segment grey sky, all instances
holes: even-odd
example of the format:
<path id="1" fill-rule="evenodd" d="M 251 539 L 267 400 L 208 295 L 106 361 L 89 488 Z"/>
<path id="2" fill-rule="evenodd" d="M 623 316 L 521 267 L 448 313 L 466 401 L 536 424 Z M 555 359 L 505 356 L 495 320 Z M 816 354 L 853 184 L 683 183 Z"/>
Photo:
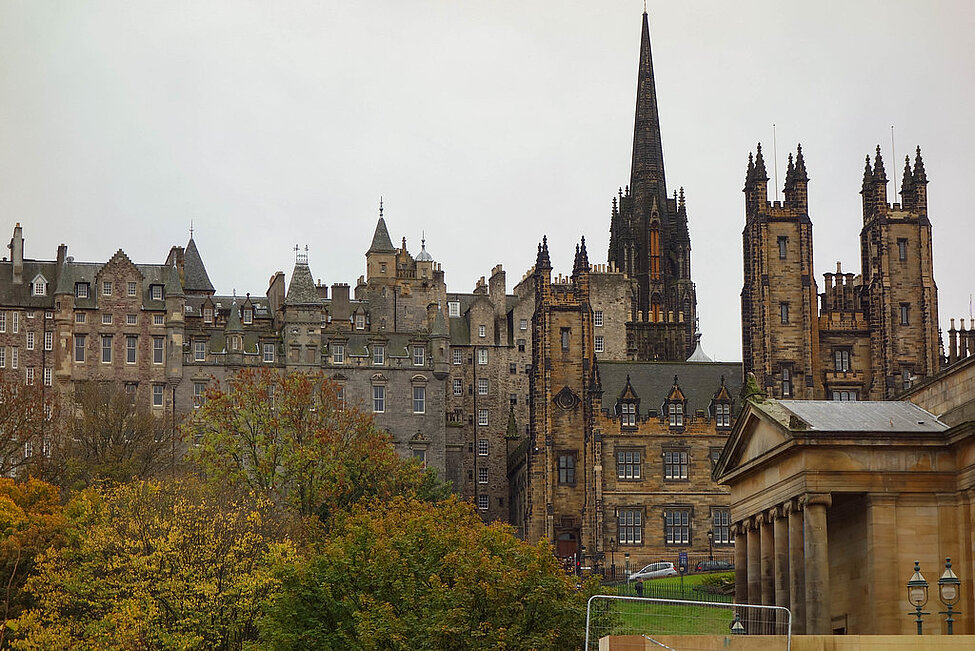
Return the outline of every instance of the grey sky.
<path id="1" fill-rule="evenodd" d="M 575 243 L 585 234 L 592 262 L 605 262 L 611 197 L 628 180 L 642 2 L 411 1 L 407 2 L 239 1 L 90 1 L 0 0 L 0 237 L 24 224 L 27 257 L 52 258 L 61 241 L 78 260 L 105 261 L 120 247 L 135 261 L 161 262 L 172 244 L 185 245 L 192 218 L 198 244 L 217 292 L 264 293 L 273 271 L 293 268 L 293 244 L 309 245 L 312 274 L 326 282 L 353 282 L 362 273 L 382 194 L 391 236 L 417 254 L 424 229 L 429 251 L 445 270 L 449 291 L 467 291 L 497 263 L 503 263 L 512 287 L 533 262 L 537 242 L 547 233 L 556 272 L 569 273 Z M 720 360 L 740 360 L 742 186 L 747 155 L 761 139 L 768 161 L 772 156 L 772 122 L 776 123 L 780 186 L 786 154 L 801 141 L 807 164 L 817 278 L 843 260 L 845 270 L 859 271 L 860 184 L 865 156 L 881 144 L 888 174 L 900 182 L 904 156 L 920 143 L 927 171 L 941 320 L 968 315 L 975 270 L 972 260 L 975 151 L 972 109 L 975 104 L 975 4 L 965 1 L 713 2 L 649 2 L 651 36 L 669 188 L 685 187 L 705 349 Z M 890 125 L 894 124 L 896 160 L 891 156 Z"/>

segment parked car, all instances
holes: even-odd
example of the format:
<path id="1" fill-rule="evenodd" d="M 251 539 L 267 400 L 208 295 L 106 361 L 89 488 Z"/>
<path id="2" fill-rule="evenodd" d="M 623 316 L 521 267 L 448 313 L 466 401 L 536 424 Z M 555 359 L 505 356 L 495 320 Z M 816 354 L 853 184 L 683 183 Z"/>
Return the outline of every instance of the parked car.
<path id="1" fill-rule="evenodd" d="M 700 572 L 725 571 L 734 569 L 733 563 L 723 560 L 703 560 L 697 564 L 695 571 Z"/>
<path id="2" fill-rule="evenodd" d="M 673 562 L 656 562 L 648 565 L 628 577 L 628 581 L 640 581 L 644 580 L 678 575 L 678 572 Z"/>

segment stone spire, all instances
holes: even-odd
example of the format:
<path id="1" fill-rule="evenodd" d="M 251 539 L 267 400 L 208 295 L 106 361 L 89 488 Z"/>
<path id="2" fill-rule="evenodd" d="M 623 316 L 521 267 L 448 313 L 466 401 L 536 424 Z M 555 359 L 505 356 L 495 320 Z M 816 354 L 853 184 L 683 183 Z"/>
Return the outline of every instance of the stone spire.
<path id="1" fill-rule="evenodd" d="M 538 246 L 538 250 L 536 262 L 536 270 L 540 271 L 545 270 L 552 270 L 547 243 L 547 236 L 543 236 L 543 240 Z"/>
<path id="2" fill-rule="evenodd" d="M 189 291 L 214 293 L 214 288 L 209 278 L 203 262 L 192 235 L 185 249 L 183 261 L 183 289 Z"/>
<path id="3" fill-rule="evenodd" d="M 632 155 L 630 189 L 636 200 L 638 215 L 646 211 L 651 204 L 650 195 L 656 195 L 661 205 L 665 203 L 667 197 L 659 120 L 651 51 L 648 17 L 644 12 L 643 19 L 638 74 L 638 82 Z"/>

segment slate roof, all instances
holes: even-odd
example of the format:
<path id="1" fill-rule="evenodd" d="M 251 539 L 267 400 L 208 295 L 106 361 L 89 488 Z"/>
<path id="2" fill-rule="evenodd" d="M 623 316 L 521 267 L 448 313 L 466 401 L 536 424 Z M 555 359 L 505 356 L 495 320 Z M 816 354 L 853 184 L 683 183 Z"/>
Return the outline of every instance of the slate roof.
<path id="1" fill-rule="evenodd" d="M 192 291 L 215 292 L 214 288 L 208 276 L 203 262 L 193 238 L 191 237 L 184 251 L 183 270 L 183 287 L 187 290 Z"/>
<path id="2" fill-rule="evenodd" d="M 825 432 L 868 432 L 933 433 L 942 432 L 950 428 L 931 414 L 910 402 L 898 401 L 830 401 L 808 400 L 778 400 L 773 402 L 759 403 L 762 408 L 777 404 L 787 413 L 784 424 L 788 426 L 793 414 L 807 425 L 806 430 Z M 781 421 L 777 414 L 769 413 Z"/>
<path id="3" fill-rule="evenodd" d="M 394 253 L 398 250 L 392 244 L 384 218 L 380 217 L 376 227 L 371 245 L 367 253 Z"/>
<path id="4" fill-rule="evenodd" d="M 318 294 L 309 266 L 305 263 L 296 263 L 292 275 L 285 300 L 285 304 L 290 305 L 305 305 L 309 304 L 320 305 L 322 301 Z"/>
<path id="5" fill-rule="evenodd" d="M 707 409 L 712 398 L 720 389 L 722 375 L 725 380 L 725 384 L 734 401 L 732 411 L 737 414 L 741 406 L 736 398 L 740 393 L 742 382 L 742 364 L 738 362 L 647 362 L 605 361 L 599 360 L 597 366 L 603 392 L 601 402 L 602 409 L 615 409 L 617 400 L 625 388 L 628 375 L 634 391 L 640 399 L 639 416 L 646 416 L 649 410 L 658 410 L 673 388 L 674 376 L 678 375 L 678 383 L 687 400 L 687 414 L 693 414 L 696 410 Z"/>
<path id="6" fill-rule="evenodd" d="M 56 290 L 55 279 L 57 268 L 56 262 L 50 262 L 30 260 L 24 260 L 23 273 L 23 283 L 15 285 L 11 282 L 12 276 L 12 262 L 0 262 L 0 276 L 3 280 L 0 284 L 0 304 L 12 306 L 43 308 L 50 308 L 54 303 L 54 294 Z M 38 274 L 42 275 L 48 283 L 47 291 L 45 296 L 32 296 L 31 291 L 31 283 Z"/>

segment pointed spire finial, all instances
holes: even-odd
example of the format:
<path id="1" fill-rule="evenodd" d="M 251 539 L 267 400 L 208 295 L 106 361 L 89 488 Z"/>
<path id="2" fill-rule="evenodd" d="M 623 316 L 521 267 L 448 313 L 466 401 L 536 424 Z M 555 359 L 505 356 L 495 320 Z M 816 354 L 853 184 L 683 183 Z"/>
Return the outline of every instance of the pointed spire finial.
<path id="1" fill-rule="evenodd" d="M 863 185 L 865 186 L 873 180 L 873 172 L 871 164 L 869 155 L 867 155 L 865 161 L 865 167 L 863 179 Z"/>
<path id="2" fill-rule="evenodd" d="M 916 151 L 916 155 L 914 169 L 913 173 L 915 181 L 919 183 L 928 183 L 919 145 L 917 146 Z"/>
<path id="3" fill-rule="evenodd" d="M 194 232 L 193 220 L 191 219 L 189 232 L 190 234 L 190 238 L 192 241 Z"/>
<path id="4" fill-rule="evenodd" d="M 382 194 L 380 198 L 379 210 L 379 214 L 380 218 L 382 218 L 384 209 L 383 204 L 383 199 Z"/>
<path id="5" fill-rule="evenodd" d="M 913 175 L 911 169 L 910 163 L 910 159 L 909 155 L 905 155 L 905 165 L 903 175 L 903 179 L 901 185 L 901 189 L 902 193 L 913 184 Z"/>
<path id="6" fill-rule="evenodd" d="M 767 181 L 768 179 L 767 172 L 762 152 L 761 143 L 757 143 L 757 150 L 755 158 L 755 171 L 754 169 L 755 176 L 755 180 L 760 181 Z"/>
<path id="7" fill-rule="evenodd" d="M 874 180 L 878 182 L 887 182 L 887 178 L 881 153 L 881 148 L 879 143 L 876 148 L 876 152 L 874 168 Z"/>
<path id="8" fill-rule="evenodd" d="M 802 152 L 801 144 L 797 144 L 797 153 L 795 161 L 795 180 L 804 182 L 808 181 L 804 159 Z"/>

